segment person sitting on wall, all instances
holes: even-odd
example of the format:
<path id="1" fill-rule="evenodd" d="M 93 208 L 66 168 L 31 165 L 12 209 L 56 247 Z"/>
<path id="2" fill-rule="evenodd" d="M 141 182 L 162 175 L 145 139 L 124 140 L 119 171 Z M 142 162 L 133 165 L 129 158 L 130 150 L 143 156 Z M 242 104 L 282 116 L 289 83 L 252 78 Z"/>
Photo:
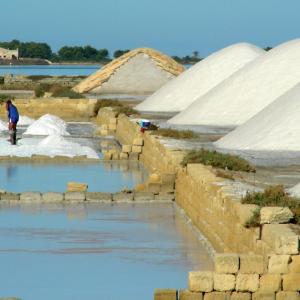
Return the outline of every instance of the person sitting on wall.
<path id="1" fill-rule="evenodd" d="M 16 139 L 17 133 L 17 124 L 19 120 L 19 114 L 17 109 L 15 105 L 13 105 L 11 100 L 7 100 L 6 103 L 6 108 L 8 116 L 8 122 L 9 120 L 8 127 L 11 145 L 16 145 L 17 137 Z"/>

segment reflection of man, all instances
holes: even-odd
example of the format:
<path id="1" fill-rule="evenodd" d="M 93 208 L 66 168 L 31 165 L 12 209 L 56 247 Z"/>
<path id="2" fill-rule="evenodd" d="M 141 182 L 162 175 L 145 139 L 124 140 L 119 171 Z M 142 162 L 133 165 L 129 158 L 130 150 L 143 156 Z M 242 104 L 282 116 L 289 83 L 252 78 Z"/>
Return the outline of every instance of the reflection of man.
<path id="1" fill-rule="evenodd" d="M 6 103 L 6 108 L 8 116 L 8 120 L 9 122 L 8 127 L 10 139 L 10 141 L 12 145 L 16 145 L 17 125 L 17 124 L 19 120 L 19 114 L 17 108 L 12 104 L 11 100 L 7 100 Z"/>

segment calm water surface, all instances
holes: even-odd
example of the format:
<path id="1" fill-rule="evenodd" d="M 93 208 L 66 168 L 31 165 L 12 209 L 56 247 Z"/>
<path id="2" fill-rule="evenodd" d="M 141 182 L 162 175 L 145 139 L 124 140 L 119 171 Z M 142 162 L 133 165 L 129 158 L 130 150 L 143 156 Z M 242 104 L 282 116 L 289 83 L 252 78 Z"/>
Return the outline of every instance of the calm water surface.
<path id="1" fill-rule="evenodd" d="M 102 67 L 99 65 L 43 65 L 30 65 L 26 66 L 0 66 L 0 76 L 5 74 L 22 75 L 39 75 L 60 76 L 87 76 L 95 72 Z"/>
<path id="2" fill-rule="evenodd" d="M 212 263 L 206 251 L 187 225 L 178 211 L 172 204 L 128 204 L 75 205 L 65 206 L 57 205 L 5 207 L 5 203 L 0 205 L 0 263 L 2 271 L 0 275 L 0 296 L 17 296 L 25 300 L 75 300 L 92 299 L 115 300 L 152 300 L 154 288 L 164 287 L 184 288 L 187 284 L 187 275 L 190 270 L 206 270 L 212 268 Z"/>
<path id="3" fill-rule="evenodd" d="M 147 177 L 147 173 L 144 167 L 137 162 L 124 161 L 116 162 L 105 161 L 97 163 L 78 163 L 52 164 L 30 163 L 0 163 L 0 189 L 12 192 L 22 192 L 29 191 L 50 192 L 48 191 L 62 192 L 66 191 L 67 183 L 71 181 L 88 183 L 89 191 L 117 192 L 125 188 L 131 189 L 138 184 L 144 182 Z"/>

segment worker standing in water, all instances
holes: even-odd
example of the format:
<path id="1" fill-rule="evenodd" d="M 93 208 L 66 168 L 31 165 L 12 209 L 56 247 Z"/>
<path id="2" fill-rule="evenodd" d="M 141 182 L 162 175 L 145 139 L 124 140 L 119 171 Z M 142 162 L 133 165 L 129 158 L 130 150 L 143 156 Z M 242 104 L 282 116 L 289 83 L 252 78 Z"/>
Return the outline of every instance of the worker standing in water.
<path id="1" fill-rule="evenodd" d="M 17 137 L 17 124 L 19 120 L 19 114 L 17 109 L 15 105 L 13 105 L 11 100 L 7 100 L 6 103 L 6 107 L 8 118 L 8 127 L 10 139 L 10 141 L 12 145 L 16 145 Z"/>

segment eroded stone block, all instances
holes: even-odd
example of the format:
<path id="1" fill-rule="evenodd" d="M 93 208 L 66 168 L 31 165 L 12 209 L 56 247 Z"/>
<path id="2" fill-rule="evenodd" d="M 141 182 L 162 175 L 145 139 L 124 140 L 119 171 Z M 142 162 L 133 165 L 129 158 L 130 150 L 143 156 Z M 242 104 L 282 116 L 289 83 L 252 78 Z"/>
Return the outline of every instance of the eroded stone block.
<path id="1" fill-rule="evenodd" d="M 231 274 L 222 274 L 214 273 L 214 290 L 219 291 L 231 291 L 235 289 L 235 276 Z"/>
<path id="2" fill-rule="evenodd" d="M 297 292 L 281 291 L 276 294 L 276 300 L 300 300 L 300 294 Z"/>
<path id="3" fill-rule="evenodd" d="M 186 290 L 180 290 L 179 293 L 179 300 L 203 300 L 203 293 L 199 292 L 193 292 Z"/>
<path id="4" fill-rule="evenodd" d="M 251 300 L 251 293 L 243 292 L 232 292 L 230 300 Z"/>
<path id="5" fill-rule="evenodd" d="M 67 191 L 70 192 L 86 192 L 88 188 L 88 184 L 84 183 L 74 182 L 68 182 L 67 187 Z"/>
<path id="6" fill-rule="evenodd" d="M 300 273 L 289 273 L 291 274 L 287 274 L 283 275 L 283 290 L 288 291 L 300 291 Z"/>
<path id="7" fill-rule="evenodd" d="M 200 271 L 197 271 L 193 272 L 189 272 L 189 290 L 193 292 L 211 292 L 213 289 L 213 272 Z"/>
<path id="8" fill-rule="evenodd" d="M 259 275 L 257 274 L 242 274 L 238 273 L 236 279 L 236 289 L 237 291 L 246 292 L 255 292 L 258 290 L 259 286 Z"/>
<path id="9" fill-rule="evenodd" d="M 112 200 L 112 195 L 111 193 L 99 192 L 89 192 L 87 193 L 86 194 L 86 201 L 93 202 L 111 202 Z"/>
<path id="10" fill-rule="evenodd" d="M 150 192 L 135 192 L 134 195 L 134 200 L 137 201 L 150 201 L 154 200 L 154 194 Z"/>
<path id="11" fill-rule="evenodd" d="M 83 192 L 66 192 L 65 195 L 65 201 L 76 202 L 82 202 L 86 200 L 86 194 Z"/>
<path id="12" fill-rule="evenodd" d="M 251 254 L 247 255 L 240 255 L 240 273 L 246 273 L 251 274 L 255 273 L 262 274 L 264 271 L 264 264 L 263 257 L 262 255 L 258 255 Z"/>
<path id="13" fill-rule="evenodd" d="M 263 274 L 260 279 L 260 286 L 259 291 L 264 292 L 276 292 L 280 290 L 281 289 L 281 285 L 282 279 L 280 274 L 270 274 L 266 273 L 268 274 Z"/>
<path id="14" fill-rule="evenodd" d="M 268 272 L 270 273 L 277 274 L 281 274 L 288 273 L 288 266 L 290 259 L 290 255 L 273 255 L 269 257 Z"/>
<path id="15" fill-rule="evenodd" d="M 41 201 L 41 193 L 35 192 L 25 192 L 20 194 L 20 201 L 27 202 L 37 202 Z"/>
<path id="16" fill-rule="evenodd" d="M 229 273 L 234 274 L 238 272 L 239 268 L 239 256 L 236 254 L 216 254 L 215 257 L 214 261 L 215 263 L 215 271 L 218 273 L 222 273 L 226 274 Z"/>
<path id="17" fill-rule="evenodd" d="M 43 193 L 42 196 L 42 201 L 47 202 L 60 202 L 64 201 L 64 194 L 62 193 L 53 192 L 49 192 L 47 193 Z"/>
<path id="18" fill-rule="evenodd" d="M 132 202 L 134 200 L 133 193 L 125 193 L 127 192 L 123 193 L 122 192 L 120 193 L 113 194 L 113 201 L 118 202 Z"/>
<path id="19" fill-rule="evenodd" d="M 275 300 L 275 293 L 269 292 L 256 292 L 252 294 L 252 300 Z"/>
<path id="20" fill-rule="evenodd" d="M 156 289 L 154 293 L 154 300 L 177 300 L 177 290 L 173 289 Z"/>

